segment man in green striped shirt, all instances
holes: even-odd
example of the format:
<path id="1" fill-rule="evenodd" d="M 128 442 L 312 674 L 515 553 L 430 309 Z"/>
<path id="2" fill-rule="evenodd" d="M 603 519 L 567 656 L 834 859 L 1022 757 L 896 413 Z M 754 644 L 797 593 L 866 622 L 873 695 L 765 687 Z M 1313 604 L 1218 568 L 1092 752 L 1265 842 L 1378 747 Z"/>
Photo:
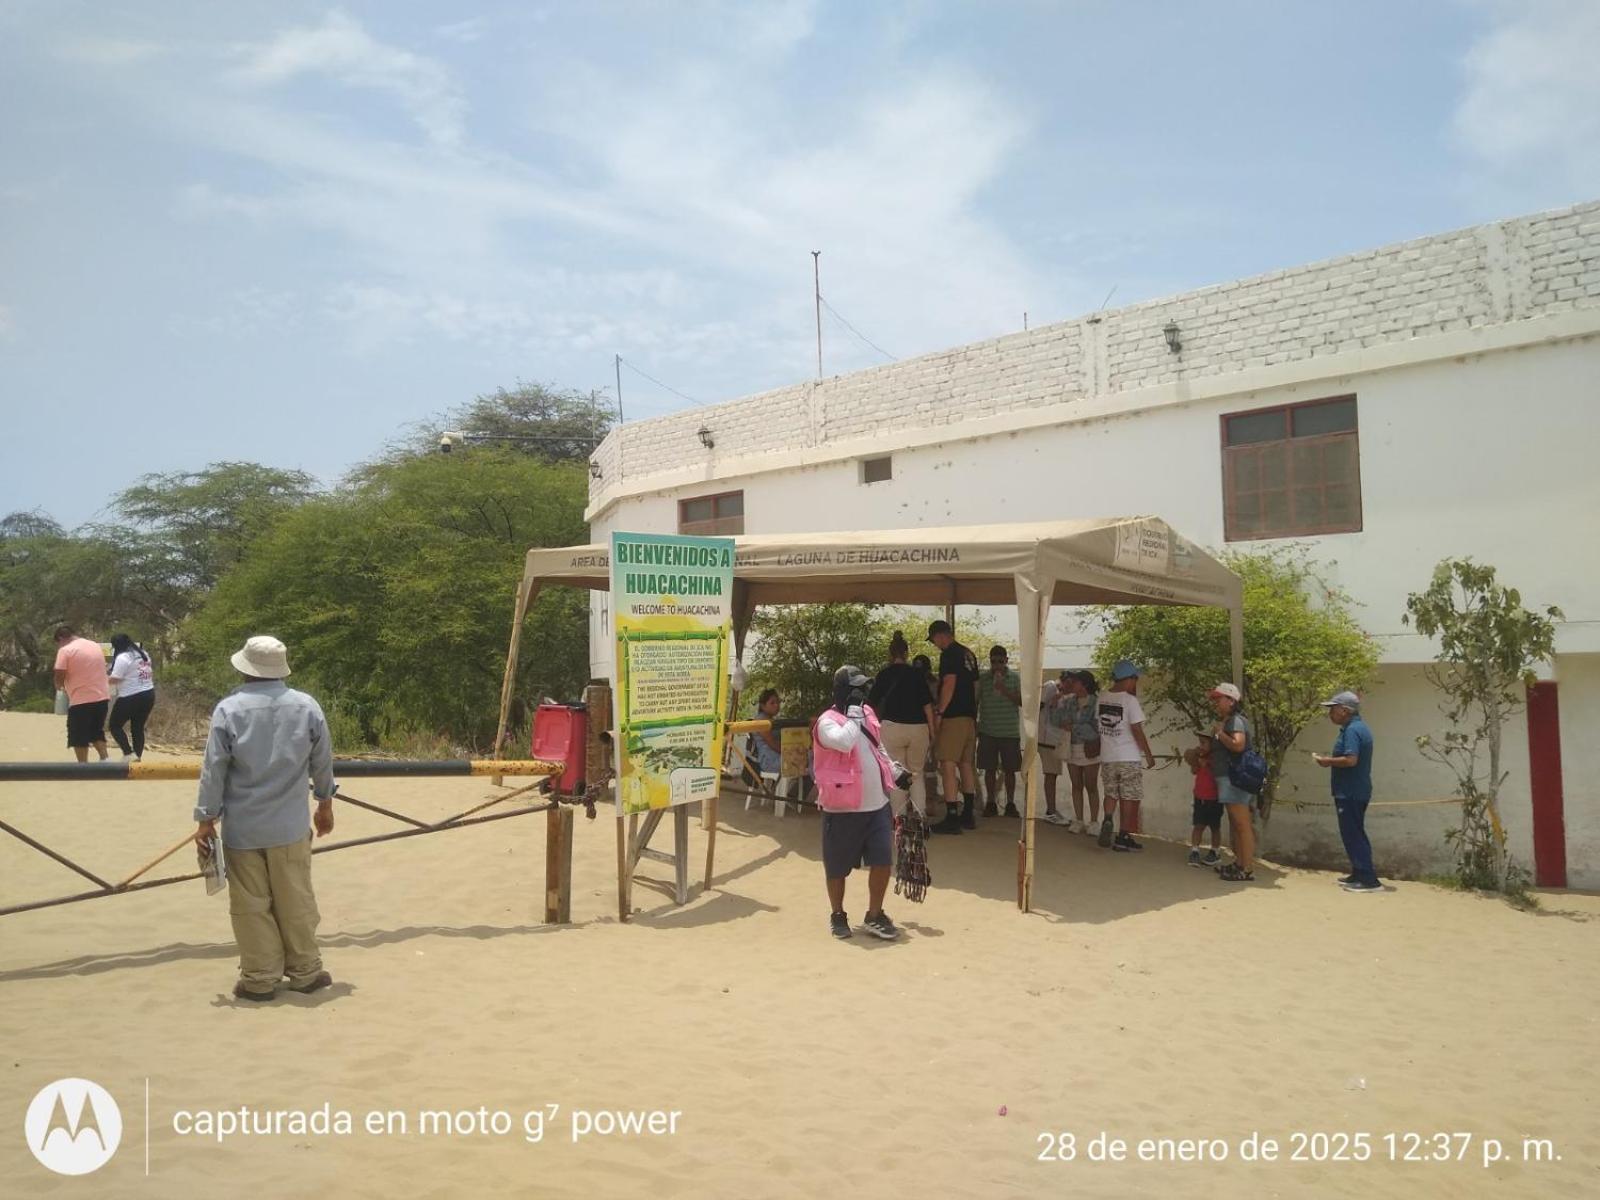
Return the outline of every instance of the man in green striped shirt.
<path id="1" fill-rule="evenodd" d="M 1021 767 L 1020 724 L 1021 689 L 1019 672 L 1009 668 L 1007 650 L 1002 646 L 994 646 L 990 653 L 990 671 L 978 680 L 978 735 L 977 766 L 984 772 L 987 801 L 984 816 L 997 816 L 997 770 L 1003 772 L 1007 801 L 1005 816 L 1020 816 L 1015 803 L 1017 773 Z"/>

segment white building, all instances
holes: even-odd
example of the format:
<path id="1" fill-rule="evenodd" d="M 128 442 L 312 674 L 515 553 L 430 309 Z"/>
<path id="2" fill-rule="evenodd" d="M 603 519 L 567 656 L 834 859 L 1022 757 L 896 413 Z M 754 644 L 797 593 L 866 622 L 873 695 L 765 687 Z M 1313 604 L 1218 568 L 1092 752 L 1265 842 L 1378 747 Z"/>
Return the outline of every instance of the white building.
<path id="1" fill-rule="evenodd" d="M 1554 671 L 1509 735 L 1505 816 L 1514 854 L 1546 883 L 1600 888 L 1600 561 L 1595 525 L 1600 493 L 1600 202 L 1444 234 L 1094 315 L 861 372 L 630 424 L 613 432 L 597 450 L 588 518 L 596 541 L 613 531 L 770 532 L 979 523 L 1152 513 L 1211 547 L 1276 538 L 1302 540 L 1359 605 L 1357 616 L 1383 647 L 1383 663 L 1364 710 L 1379 742 L 1370 825 L 1381 869 L 1398 875 L 1443 867 L 1452 806 L 1392 803 L 1449 797 L 1454 779 L 1416 753 L 1415 736 L 1442 728 L 1435 695 L 1422 677 L 1433 648 L 1400 624 L 1406 593 L 1422 589 L 1439 558 L 1467 555 L 1495 566 L 1531 605 L 1558 604 L 1565 612 Z M 1279 803 L 1267 837 L 1267 854 L 1333 865 L 1341 858 L 1332 810 Z M 1144 822 L 1152 832 L 1187 833 L 1187 777 L 1168 770 L 1157 775 Z M 1326 775 L 1295 754 L 1283 799 L 1326 801 Z M 1087 663 L 1082 633 L 1058 621 L 1047 665 Z M 604 610 L 595 609 L 595 673 L 610 674 Z M 1307 749 L 1327 749 L 1332 728 L 1315 721 L 1301 738 Z"/>

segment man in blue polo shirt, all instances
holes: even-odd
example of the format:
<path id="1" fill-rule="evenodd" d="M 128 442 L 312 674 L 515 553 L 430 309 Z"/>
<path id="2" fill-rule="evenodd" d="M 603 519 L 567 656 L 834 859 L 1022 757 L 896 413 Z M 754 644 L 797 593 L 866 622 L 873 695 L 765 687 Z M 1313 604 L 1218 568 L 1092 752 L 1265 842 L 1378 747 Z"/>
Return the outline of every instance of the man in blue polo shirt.
<path id="1" fill-rule="evenodd" d="M 1353 871 L 1338 882 L 1347 891 L 1357 893 L 1375 893 L 1383 890 L 1373 865 L 1371 844 L 1364 827 L 1365 816 L 1372 794 L 1373 735 L 1359 714 L 1360 700 L 1355 692 L 1343 691 L 1322 703 L 1339 732 L 1331 754 L 1313 756 L 1318 765 L 1331 768 L 1331 787 L 1341 835 Z"/>

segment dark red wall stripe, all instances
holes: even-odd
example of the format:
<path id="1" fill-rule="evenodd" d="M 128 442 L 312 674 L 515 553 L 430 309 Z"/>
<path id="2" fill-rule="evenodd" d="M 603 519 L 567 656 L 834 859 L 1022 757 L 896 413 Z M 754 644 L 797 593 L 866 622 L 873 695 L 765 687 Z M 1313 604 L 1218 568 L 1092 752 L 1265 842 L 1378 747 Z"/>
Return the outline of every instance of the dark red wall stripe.
<path id="1" fill-rule="evenodd" d="M 1559 711 L 1557 684 L 1553 682 L 1536 682 L 1528 687 L 1527 721 L 1529 746 L 1535 876 L 1537 886 L 1565 888 L 1567 882 Z"/>

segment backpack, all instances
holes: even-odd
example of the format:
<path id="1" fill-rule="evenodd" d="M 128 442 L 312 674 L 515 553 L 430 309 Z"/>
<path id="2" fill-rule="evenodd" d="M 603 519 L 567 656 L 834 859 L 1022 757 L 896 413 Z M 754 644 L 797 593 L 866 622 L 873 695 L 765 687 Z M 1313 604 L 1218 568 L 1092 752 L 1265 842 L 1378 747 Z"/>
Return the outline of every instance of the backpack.
<path id="1" fill-rule="evenodd" d="M 1230 783 L 1241 790 L 1252 795 L 1259 795 L 1263 788 L 1268 774 L 1267 764 L 1263 756 L 1250 745 L 1245 750 L 1230 757 L 1228 776 Z"/>

